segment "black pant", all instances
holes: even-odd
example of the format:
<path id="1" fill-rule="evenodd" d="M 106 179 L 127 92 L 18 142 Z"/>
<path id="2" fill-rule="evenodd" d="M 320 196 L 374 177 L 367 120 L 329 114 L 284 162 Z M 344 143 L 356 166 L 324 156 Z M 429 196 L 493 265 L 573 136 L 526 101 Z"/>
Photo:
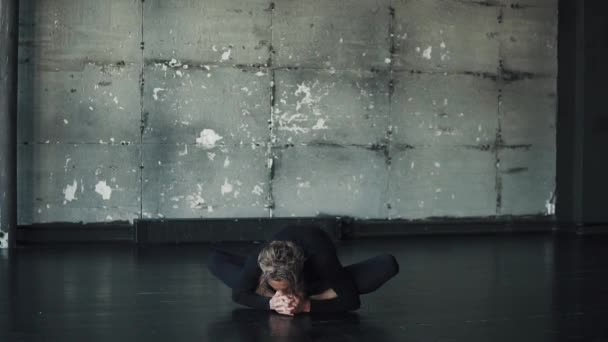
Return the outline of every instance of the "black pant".
<path id="1" fill-rule="evenodd" d="M 383 254 L 370 259 L 344 267 L 351 275 L 359 294 L 365 294 L 373 292 L 398 273 L 399 266 L 394 256 L 387 254 Z M 211 250 L 208 261 L 208 267 L 211 273 L 232 289 L 237 285 L 246 257 L 236 255 L 225 251 L 215 250 Z"/>

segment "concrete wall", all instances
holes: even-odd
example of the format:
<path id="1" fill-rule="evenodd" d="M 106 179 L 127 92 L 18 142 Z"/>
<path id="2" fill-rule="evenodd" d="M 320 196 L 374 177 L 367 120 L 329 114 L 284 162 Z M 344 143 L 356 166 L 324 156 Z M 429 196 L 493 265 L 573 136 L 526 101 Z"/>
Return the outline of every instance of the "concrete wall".
<path id="1" fill-rule="evenodd" d="M 19 114 L 19 224 L 62 221 L 111 221 L 141 218 L 311 216 L 326 214 L 371 218 L 484 217 L 500 215 L 553 214 L 555 179 L 555 148 L 557 17 L 557 0 L 485 1 L 449 0 L 312 0 L 308 1 L 224 0 L 106 0 L 23 0 L 21 7 Z"/>

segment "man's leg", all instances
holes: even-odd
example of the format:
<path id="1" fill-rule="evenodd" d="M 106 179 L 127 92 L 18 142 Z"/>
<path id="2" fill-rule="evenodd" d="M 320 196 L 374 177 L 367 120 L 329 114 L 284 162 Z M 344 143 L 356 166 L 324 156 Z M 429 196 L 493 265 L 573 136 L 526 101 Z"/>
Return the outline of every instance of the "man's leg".
<path id="1" fill-rule="evenodd" d="M 208 259 L 207 266 L 211 273 L 229 287 L 234 288 L 238 283 L 244 263 L 245 263 L 246 257 L 219 250 L 214 249 L 210 251 Z"/>
<path id="2" fill-rule="evenodd" d="M 365 294 L 373 292 L 380 287 L 399 272 L 399 266 L 394 256 L 388 254 L 384 254 L 361 262 L 344 267 L 351 275 L 355 284 L 359 294 Z"/>

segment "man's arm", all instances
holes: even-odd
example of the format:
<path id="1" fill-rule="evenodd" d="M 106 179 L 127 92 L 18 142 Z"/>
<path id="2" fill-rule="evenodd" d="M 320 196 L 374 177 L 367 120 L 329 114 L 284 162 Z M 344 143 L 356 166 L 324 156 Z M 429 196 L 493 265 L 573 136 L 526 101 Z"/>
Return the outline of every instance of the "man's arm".
<path id="1" fill-rule="evenodd" d="M 311 300 L 319 301 L 324 300 L 328 300 L 337 298 L 337 293 L 331 288 L 319 294 L 309 296 L 309 297 L 301 300 L 301 302 L 300 306 L 297 310 L 297 312 L 306 312 L 306 313 L 310 312 L 311 308 Z"/>
<path id="2" fill-rule="evenodd" d="M 320 294 L 309 297 L 309 312 L 337 312 L 355 310 L 360 307 L 360 300 L 358 292 L 352 279 L 349 273 L 343 268 L 338 259 L 335 248 L 332 242 L 325 241 L 321 243 L 322 248 L 318 249 L 310 258 L 313 268 L 328 285 L 329 289 Z"/>
<path id="3" fill-rule="evenodd" d="M 327 300 L 336 298 L 337 296 L 336 292 L 331 288 L 330 288 L 321 293 L 309 296 L 310 299 L 315 300 Z"/>

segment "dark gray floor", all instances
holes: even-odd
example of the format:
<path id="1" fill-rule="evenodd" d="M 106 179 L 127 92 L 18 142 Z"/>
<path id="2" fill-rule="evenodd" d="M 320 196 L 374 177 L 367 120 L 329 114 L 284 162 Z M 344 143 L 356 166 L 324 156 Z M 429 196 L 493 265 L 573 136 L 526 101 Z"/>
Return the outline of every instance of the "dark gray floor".
<path id="1" fill-rule="evenodd" d="M 559 238 L 549 235 L 515 236 L 420 237 L 347 241 L 340 244 L 340 255 L 345 265 L 384 252 L 394 253 L 400 263 L 401 273 L 377 292 L 362 297 L 362 308 L 355 313 L 344 315 L 303 315 L 292 318 L 240 308 L 230 301 L 230 291 L 212 277 L 204 266 L 209 245 L 139 247 L 127 245 L 23 246 L 11 252 L 0 251 L 0 341 L 326 341 L 608 341 L 608 238 Z M 227 249 L 245 252 L 250 245 L 228 245 Z"/>

